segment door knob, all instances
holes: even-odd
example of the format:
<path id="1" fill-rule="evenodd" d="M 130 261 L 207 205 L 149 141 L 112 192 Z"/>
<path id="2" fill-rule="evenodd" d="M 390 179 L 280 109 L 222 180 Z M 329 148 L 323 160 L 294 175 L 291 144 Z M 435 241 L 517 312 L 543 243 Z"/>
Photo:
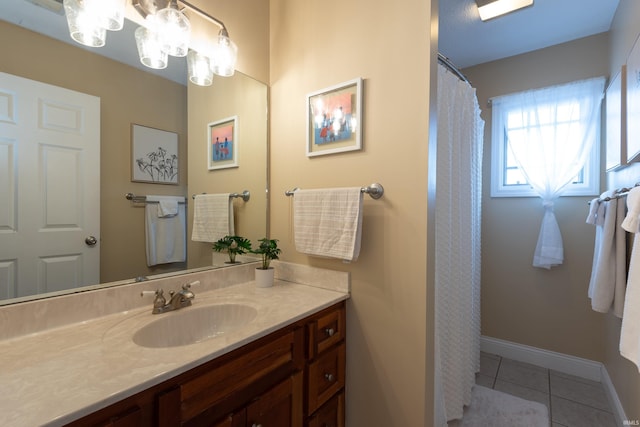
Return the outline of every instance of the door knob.
<path id="1" fill-rule="evenodd" d="M 97 244 L 97 240 L 96 237 L 92 236 L 88 236 L 90 237 L 85 238 L 85 243 L 89 246 L 93 246 Z"/>

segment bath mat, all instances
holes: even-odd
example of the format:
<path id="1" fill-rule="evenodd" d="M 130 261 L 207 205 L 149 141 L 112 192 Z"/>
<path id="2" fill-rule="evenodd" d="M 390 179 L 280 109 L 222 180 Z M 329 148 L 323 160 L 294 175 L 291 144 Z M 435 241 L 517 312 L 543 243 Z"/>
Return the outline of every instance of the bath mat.
<path id="1" fill-rule="evenodd" d="M 488 388 L 476 385 L 473 389 L 471 402 L 469 407 L 465 408 L 463 417 L 458 425 L 462 427 L 550 427 L 548 408 L 539 402 L 530 401 Z"/>

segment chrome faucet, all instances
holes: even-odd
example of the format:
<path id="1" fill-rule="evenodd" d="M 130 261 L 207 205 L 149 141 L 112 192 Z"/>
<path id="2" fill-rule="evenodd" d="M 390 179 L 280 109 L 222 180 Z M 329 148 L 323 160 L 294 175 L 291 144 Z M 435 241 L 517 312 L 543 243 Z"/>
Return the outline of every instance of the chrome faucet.
<path id="1" fill-rule="evenodd" d="M 166 301 L 163 290 L 159 289 L 155 291 L 155 297 L 153 305 L 152 314 L 158 314 L 176 310 L 190 306 L 195 296 L 193 292 L 190 289 L 192 284 L 184 284 L 179 292 L 170 291 L 170 297 L 169 302 Z"/>

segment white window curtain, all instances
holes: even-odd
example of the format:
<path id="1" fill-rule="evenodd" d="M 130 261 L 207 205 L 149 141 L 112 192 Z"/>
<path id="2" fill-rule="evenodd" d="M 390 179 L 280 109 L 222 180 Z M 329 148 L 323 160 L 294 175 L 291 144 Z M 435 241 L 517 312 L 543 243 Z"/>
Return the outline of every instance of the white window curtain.
<path id="1" fill-rule="evenodd" d="M 548 269 L 563 263 L 563 246 L 561 233 L 553 210 L 554 202 L 562 193 L 564 189 L 578 174 L 584 166 L 593 143 L 599 141 L 600 109 L 603 95 L 605 79 L 601 77 L 592 79 L 504 96 L 492 100 L 493 110 L 499 129 L 504 129 L 505 137 L 517 163 L 529 183 L 542 199 L 544 214 L 534 255 L 533 266 Z"/>

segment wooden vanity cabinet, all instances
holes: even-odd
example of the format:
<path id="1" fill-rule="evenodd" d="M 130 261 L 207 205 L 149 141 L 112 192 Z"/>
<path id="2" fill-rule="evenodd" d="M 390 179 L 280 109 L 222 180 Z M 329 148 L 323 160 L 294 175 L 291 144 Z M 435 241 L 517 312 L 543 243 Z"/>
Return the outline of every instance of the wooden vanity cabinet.
<path id="1" fill-rule="evenodd" d="M 344 427 L 345 325 L 345 304 L 342 302 L 177 376 L 69 424 L 69 426 L 92 426 L 137 427 L 146 426 L 173 427 L 177 426 L 194 427 L 204 426 L 211 427 Z"/>
<path id="2" fill-rule="evenodd" d="M 329 309 L 319 313 L 308 321 L 306 325 L 306 347 L 307 351 L 305 373 L 305 412 L 306 416 L 305 425 L 309 427 L 344 427 L 345 412 L 344 397 L 346 358 L 346 314 L 344 302 Z"/>

